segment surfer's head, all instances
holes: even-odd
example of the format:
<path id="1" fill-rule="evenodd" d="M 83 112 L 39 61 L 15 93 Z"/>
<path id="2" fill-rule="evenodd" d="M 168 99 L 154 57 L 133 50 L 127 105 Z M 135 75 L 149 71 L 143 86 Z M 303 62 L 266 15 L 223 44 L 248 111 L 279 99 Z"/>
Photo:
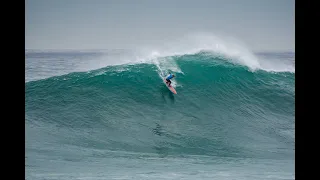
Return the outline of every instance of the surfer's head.
<path id="1" fill-rule="evenodd" d="M 172 77 L 175 77 L 174 73 L 173 75 L 172 73 Z"/>

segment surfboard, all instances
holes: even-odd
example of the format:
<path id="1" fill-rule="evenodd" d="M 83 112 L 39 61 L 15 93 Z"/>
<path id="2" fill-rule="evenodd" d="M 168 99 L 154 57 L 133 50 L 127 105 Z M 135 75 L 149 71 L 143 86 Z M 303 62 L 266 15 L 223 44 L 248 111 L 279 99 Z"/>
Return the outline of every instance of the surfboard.
<path id="1" fill-rule="evenodd" d="M 169 85 L 166 83 L 165 77 L 163 80 L 165 84 L 170 91 L 175 94 L 177 94 L 176 90 L 171 86 L 167 86 Z"/>

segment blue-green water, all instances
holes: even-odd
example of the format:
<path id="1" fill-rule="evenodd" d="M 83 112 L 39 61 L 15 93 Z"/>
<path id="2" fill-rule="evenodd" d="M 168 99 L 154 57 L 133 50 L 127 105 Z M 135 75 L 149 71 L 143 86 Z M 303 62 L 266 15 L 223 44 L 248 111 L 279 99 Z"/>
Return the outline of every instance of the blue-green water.
<path id="1" fill-rule="evenodd" d="M 259 68 L 254 70 L 240 63 L 234 63 L 233 59 L 206 53 L 193 54 L 168 57 L 147 63 L 136 63 L 110 66 L 79 72 L 68 72 L 55 75 L 57 65 L 47 65 L 46 70 L 48 75 L 41 78 L 38 72 L 32 74 L 33 67 L 28 65 L 26 73 L 29 77 L 25 84 L 26 136 L 26 179 L 256 179 L 294 179 L 294 146 L 295 82 L 294 71 L 282 70 L 272 71 Z M 67 58 L 79 56 L 84 57 L 79 53 L 66 54 L 52 53 L 27 53 L 27 61 L 35 63 L 36 58 L 48 59 L 62 56 Z M 178 94 L 173 95 L 163 83 L 161 77 L 165 76 L 169 71 L 175 73 L 176 77 L 172 82 Z M 282 56 L 272 56 L 275 61 L 267 68 L 278 67 L 276 63 L 293 55 L 283 53 Z"/>

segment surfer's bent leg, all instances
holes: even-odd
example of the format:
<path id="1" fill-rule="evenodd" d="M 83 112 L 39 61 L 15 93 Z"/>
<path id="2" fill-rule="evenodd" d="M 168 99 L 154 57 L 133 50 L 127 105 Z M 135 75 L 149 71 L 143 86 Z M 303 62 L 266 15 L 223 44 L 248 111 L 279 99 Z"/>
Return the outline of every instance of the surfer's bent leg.
<path id="1" fill-rule="evenodd" d="M 171 80 L 167 80 L 168 82 L 169 87 L 171 84 Z"/>

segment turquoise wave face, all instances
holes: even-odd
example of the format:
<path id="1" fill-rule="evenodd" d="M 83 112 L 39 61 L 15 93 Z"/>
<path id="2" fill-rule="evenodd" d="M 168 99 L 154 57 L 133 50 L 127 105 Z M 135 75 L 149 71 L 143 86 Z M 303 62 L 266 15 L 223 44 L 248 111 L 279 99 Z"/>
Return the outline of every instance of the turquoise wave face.
<path id="1" fill-rule="evenodd" d="M 41 142 L 43 137 L 51 136 L 46 139 L 47 144 L 56 142 L 90 148 L 127 151 L 134 152 L 157 153 L 161 155 L 171 155 L 180 154 L 236 157 L 283 158 L 292 157 L 294 152 L 294 80 L 294 73 L 274 73 L 263 71 L 251 71 L 246 67 L 230 63 L 219 57 L 209 57 L 202 53 L 194 55 L 171 57 L 169 63 L 174 61 L 181 71 L 169 70 L 158 64 L 143 64 L 112 66 L 88 72 L 74 73 L 26 83 L 26 95 L 25 102 L 27 126 L 41 126 L 43 130 L 38 130 L 37 135 L 30 141 Z M 173 82 L 178 94 L 174 95 L 168 90 L 161 78 L 169 71 L 175 73 L 176 77 Z"/>

